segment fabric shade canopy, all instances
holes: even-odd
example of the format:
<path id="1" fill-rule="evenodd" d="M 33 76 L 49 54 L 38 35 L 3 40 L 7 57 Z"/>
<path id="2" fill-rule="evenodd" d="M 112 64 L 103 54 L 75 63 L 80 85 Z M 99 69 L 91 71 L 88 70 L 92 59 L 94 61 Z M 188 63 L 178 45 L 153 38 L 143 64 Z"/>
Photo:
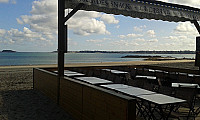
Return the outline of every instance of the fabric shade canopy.
<path id="1" fill-rule="evenodd" d="M 181 5 L 174 4 L 151 0 L 65 0 L 65 9 L 69 8 L 74 9 L 77 5 L 81 3 L 85 5 L 79 9 L 81 10 L 92 11 L 104 12 L 105 13 L 119 15 L 129 16 L 134 18 L 147 19 L 163 20 L 164 21 L 175 22 L 194 21 L 200 21 L 200 9 L 195 8 Z"/>

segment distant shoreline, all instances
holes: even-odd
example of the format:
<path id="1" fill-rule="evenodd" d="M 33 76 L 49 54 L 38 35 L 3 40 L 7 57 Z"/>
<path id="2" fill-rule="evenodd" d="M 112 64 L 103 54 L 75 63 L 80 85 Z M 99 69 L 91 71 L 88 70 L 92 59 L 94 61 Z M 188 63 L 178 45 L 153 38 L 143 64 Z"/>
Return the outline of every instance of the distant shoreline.
<path id="1" fill-rule="evenodd" d="M 75 63 L 65 64 L 65 67 L 73 67 L 77 66 L 75 67 L 86 66 L 106 66 L 121 65 L 143 65 L 147 64 L 151 65 L 156 64 L 174 63 L 181 63 L 192 62 L 196 62 L 193 60 L 167 60 L 165 61 L 131 61 L 115 62 L 104 62 L 88 63 Z M 38 68 L 51 67 L 57 67 L 57 64 L 40 64 L 42 65 L 38 64 L 40 65 L 12 65 L 8 66 L 4 65 L 5 66 L 0 66 L 0 69 L 5 68 L 36 68 L 40 67 Z"/>
<path id="2" fill-rule="evenodd" d="M 197 52 L 193 51 L 68 51 L 68 53 L 125 53 L 128 54 L 126 53 L 137 54 L 194 54 Z M 57 51 L 53 51 L 53 53 L 57 53 Z"/>

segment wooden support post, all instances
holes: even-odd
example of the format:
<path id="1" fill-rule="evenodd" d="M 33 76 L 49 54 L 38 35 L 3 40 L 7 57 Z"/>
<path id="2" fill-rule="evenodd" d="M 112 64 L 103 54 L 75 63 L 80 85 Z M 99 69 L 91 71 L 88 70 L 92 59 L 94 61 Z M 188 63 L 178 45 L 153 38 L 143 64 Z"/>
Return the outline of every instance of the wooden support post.
<path id="1" fill-rule="evenodd" d="M 195 66 L 198 66 L 199 67 L 199 70 L 200 70 L 200 37 L 196 37 L 196 58 L 195 58 Z M 200 72 L 200 71 L 199 72 Z"/>
<path id="2" fill-rule="evenodd" d="M 65 1 L 63 0 L 58 0 L 58 89 L 57 104 L 59 104 L 60 92 L 60 80 L 64 75 L 64 55 L 65 47 L 64 43 L 65 39 L 64 41 L 65 35 L 65 30 L 63 21 L 65 16 Z"/>
<path id="3" fill-rule="evenodd" d="M 64 39 L 64 52 L 67 53 L 68 49 L 68 26 L 66 24 L 64 27 L 65 30 L 64 34 L 65 32 Z"/>
<path id="4" fill-rule="evenodd" d="M 60 79 L 64 77 L 64 54 L 67 50 L 67 26 L 65 26 L 65 22 L 77 12 L 84 4 L 80 4 L 76 7 L 65 17 L 65 1 L 63 0 L 58 0 L 58 89 L 57 94 L 58 92 L 57 100 L 57 104 L 59 104 L 60 94 Z"/>
<path id="5" fill-rule="evenodd" d="M 200 44 L 199 40 L 200 40 L 198 36 L 196 39 L 196 53 L 195 66 L 198 66 L 199 68 L 199 72 L 200 70 L 200 62 L 199 64 L 200 60 L 200 56 L 199 51 L 200 53 L 200 47 L 199 42 Z M 190 22 L 194 24 L 196 28 L 200 35 L 200 27 L 199 23 L 195 20 Z"/>

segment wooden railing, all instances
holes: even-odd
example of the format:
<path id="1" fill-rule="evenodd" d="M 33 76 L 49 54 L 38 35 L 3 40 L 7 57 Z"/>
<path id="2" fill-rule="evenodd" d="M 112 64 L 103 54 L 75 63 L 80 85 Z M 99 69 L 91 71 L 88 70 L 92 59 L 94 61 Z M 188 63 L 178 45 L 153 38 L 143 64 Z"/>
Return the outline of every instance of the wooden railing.
<path id="1" fill-rule="evenodd" d="M 57 98 L 58 82 L 57 74 L 48 71 L 43 69 L 34 69 L 34 89 L 36 89 L 40 91 L 50 98 L 55 101 L 59 98 L 59 105 L 74 118 L 77 120 L 136 120 L 136 101 L 134 98 L 114 92 L 115 91 L 105 89 L 101 87 L 89 84 L 70 78 L 67 77 L 61 78 L 60 83 L 60 97 Z"/>

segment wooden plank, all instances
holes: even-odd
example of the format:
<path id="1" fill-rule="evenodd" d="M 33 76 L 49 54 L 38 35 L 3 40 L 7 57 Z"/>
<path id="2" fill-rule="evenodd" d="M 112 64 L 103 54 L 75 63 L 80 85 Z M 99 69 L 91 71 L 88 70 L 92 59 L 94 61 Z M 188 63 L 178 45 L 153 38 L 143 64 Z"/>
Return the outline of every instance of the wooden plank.
<path id="1" fill-rule="evenodd" d="M 60 94 L 60 106 L 66 111 L 74 117 L 76 118 L 74 119 L 81 120 L 82 118 L 82 86 L 83 85 L 79 84 L 63 79 L 61 79 Z"/>
<path id="2" fill-rule="evenodd" d="M 37 89 L 43 93 L 47 96 L 54 101 L 57 101 L 57 92 L 58 88 L 57 87 L 58 79 L 56 74 L 51 74 L 48 72 L 44 70 L 38 69 L 34 69 L 34 89 Z"/>

